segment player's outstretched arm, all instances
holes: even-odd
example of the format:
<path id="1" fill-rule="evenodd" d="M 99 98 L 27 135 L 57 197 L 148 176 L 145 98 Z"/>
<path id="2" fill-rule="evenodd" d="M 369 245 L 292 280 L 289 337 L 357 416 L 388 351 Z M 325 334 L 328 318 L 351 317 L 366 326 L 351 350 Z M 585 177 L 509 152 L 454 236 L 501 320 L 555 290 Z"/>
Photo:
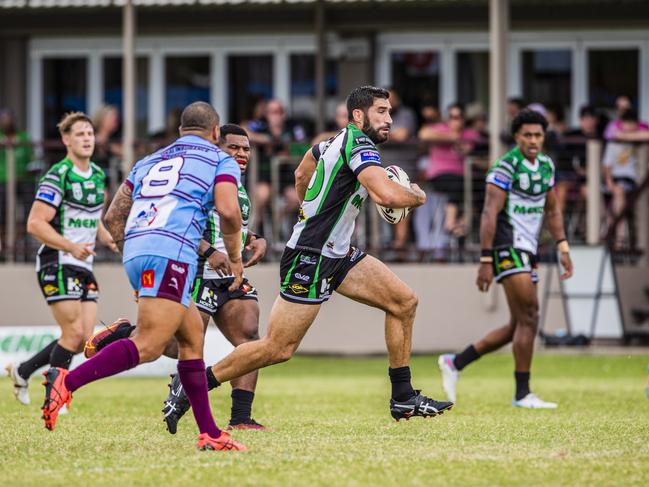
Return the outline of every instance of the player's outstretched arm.
<path id="1" fill-rule="evenodd" d="M 239 288 L 243 279 L 243 268 L 241 256 L 241 247 L 242 243 L 241 230 L 242 219 L 238 199 L 238 189 L 235 183 L 228 181 L 222 181 L 215 184 L 214 191 L 215 207 L 220 218 L 220 225 L 223 240 L 230 262 L 230 267 L 235 279 L 229 289 L 232 291 Z"/>
<path id="2" fill-rule="evenodd" d="M 306 153 L 294 173 L 295 177 L 295 186 L 298 198 L 301 204 L 304 200 L 305 194 L 310 181 L 315 170 L 318 162 L 313 155 L 311 148 Z"/>
<path id="3" fill-rule="evenodd" d="M 426 201 L 426 195 L 416 184 L 412 184 L 409 189 L 389 179 L 386 172 L 382 166 L 377 165 L 364 168 L 357 176 L 358 180 L 367 190 L 370 196 L 374 202 L 382 206 L 390 208 L 412 208 L 421 206 Z"/>
<path id="4" fill-rule="evenodd" d="M 546 194 L 545 213 L 545 218 L 550 234 L 557 244 L 559 252 L 560 261 L 564 271 L 560 277 L 562 280 L 570 278 L 573 272 L 573 268 L 569 252 L 569 246 L 566 239 L 563 221 L 563 216 L 561 211 L 553 188 Z"/>
<path id="5" fill-rule="evenodd" d="M 45 203 L 39 201 L 35 201 L 28 216 L 27 227 L 27 232 L 41 242 L 49 247 L 64 251 L 69 253 L 78 259 L 84 260 L 90 255 L 96 255 L 93 250 L 94 242 L 90 242 L 77 244 L 63 237 L 50 223 L 56 215 L 57 210 Z"/>
<path id="6" fill-rule="evenodd" d="M 132 196 L 132 187 L 124 181 L 120 186 L 107 211 L 104 217 L 104 224 L 118 248 L 120 253 L 123 251 L 125 228 L 128 217 L 133 203 Z"/>
<path id="7" fill-rule="evenodd" d="M 486 189 L 485 200 L 481 216 L 480 231 L 480 239 L 481 249 L 486 253 L 490 253 L 492 248 L 496 230 L 497 216 L 500 211 L 504 208 L 507 192 L 503 189 L 492 184 L 487 184 Z M 481 292 L 487 292 L 493 280 L 493 270 L 492 265 L 493 257 L 485 256 L 481 258 L 476 285 Z"/>

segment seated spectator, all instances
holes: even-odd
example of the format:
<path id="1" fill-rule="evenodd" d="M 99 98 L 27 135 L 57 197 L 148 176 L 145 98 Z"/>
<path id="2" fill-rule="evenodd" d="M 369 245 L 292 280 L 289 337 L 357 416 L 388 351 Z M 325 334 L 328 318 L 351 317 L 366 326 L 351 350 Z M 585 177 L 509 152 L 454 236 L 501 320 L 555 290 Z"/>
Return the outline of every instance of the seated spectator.
<path id="1" fill-rule="evenodd" d="M 339 131 L 343 129 L 348 125 L 349 121 L 347 107 L 345 102 L 341 102 L 341 103 L 337 105 L 335 112 L 335 126 L 334 130 L 325 131 L 319 134 L 312 140 L 311 144 L 314 145 L 327 140 L 335 136 Z"/>
<path id="2" fill-rule="evenodd" d="M 608 123 L 604 132 L 604 138 L 607 140 L 615 139 L 616 133 L 621 131 L 621 127 L 623 122 L 621 118 L 622 114 L 633 107 L 630 97 L 626 95 L 621 95 L 616 98 L 615 104 L 616 110 L 616 118 Z M 638 130 L 649 130 L 649 124 L 639 121 L 638 126 Z"/>
<path id="3" fill-rule="evenodd" d="M 465 157 L 472 149 L 479 136 L 476 131 L 466 128 L 462 106 L 456 103 L 449 106 L 447 123 L 422 126 L 419 135 L 420 140 L 430 143 L 428 163 L 425 169 L 425 176 L 429 184 L 427 188 L 428 198 L 427 203 L 415 212 L 415 230 L 418 248 L 439 250 L 448 247 L 450 234 L 459 237 L 465 234 L 465 225 L 459 216 L 464 190 Z M 440 230 L 439 208 L 442 204 L 444 208 L 443 215 L 443 234 Z M 431 241 L 431 228 L 435 235 Z"/>
<path id="4" fill-rule="evenodd" d="M 637 153 L 638 147 L 632 143 L 614 140 L 608 142 L 603 156 L 603 173 L 605 185 L 605 195 L 610 201 L 608 219 L 610 223 L 625 210 L 626 199 L 628 194 L 635 189 L 636 185 L 638 157 Z M 614 137 L 619 133 L 623 138 L 625 133 L 637 133 L 640 128 L 637 112 L 630 108 L 622 113 L 618 130 L 614 133 Z M 620 249 L 624 243 L 623 235 L 624 229 L 621 224 L 615 230 L 615 248 Z M 629 219 L 629 231 L 633 233 L 633 222 Z"/>
<path id="5" fill-rule="evenodd" d="M 556 165 L 556 184 L 555 189 L 558 205 L 563 213 L 568 195 L 571 190 L 577 189 L 580 198 L 585 199 L 587 194 L 586 187 L 586 144 L 588 140 L 601 138 L 598 128 L 598 119 L 595 109 L 591 106 L 583 106 L 580 110 L 579 127 L 568 130 L 564 133 L 561 139 L 559 156 L 554 160 Z"/>
<path id="6" fill-rule="evenodd" d="M 253 199 L 253 216 L 252 229 L 260 231 L 264 217 L 264 213 L 268 210 L 271 196 L 271 161 L 276 156 L 291 154 L 293 147 L 297 142 L 301 150 L 307 141 L 304 129 L 299 125 L 288 120 L 286 112 L 281 101 L 276 99 L 266 101 L 264 119 L 246 124 L 251 140 L 258 146 L 258 177 L 256 186 L 252 189 Z M 285 220 L 284 216 L 298 212 L 299 202 L 294 186 L 293 168 L 284 166 L 280 172 L 280 191 L 283 196 L 282 216 L 281 221 Z"/>

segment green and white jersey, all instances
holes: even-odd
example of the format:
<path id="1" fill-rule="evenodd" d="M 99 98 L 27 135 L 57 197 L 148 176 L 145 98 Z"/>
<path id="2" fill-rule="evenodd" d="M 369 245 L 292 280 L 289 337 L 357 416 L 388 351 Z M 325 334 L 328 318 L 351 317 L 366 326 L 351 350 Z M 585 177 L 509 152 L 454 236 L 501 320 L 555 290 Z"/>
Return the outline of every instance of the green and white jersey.
<path id="1" fill-rule="evenodd" d="M 325 257 L 334 258 L 344 257 L 349 250 L 356 219 L 368 194 L 367 190 L 360 184 L 357 178 L 358 174 L 368 166 L 381 166 L 379 152 L 370 138 L 353 124 L 349 124 L 334 137 L 313 147 L 312 153 L 317 162 L 316 169 L 311 179 L 291 237 L 287 244 L 289 248 L 317 253 Z"/>
<path id="2" fill-rule="evenodd" d="M 508 192 L 504 208 L 498 215 L 496 233 L 493 248 L 512 247 L 536 254 L 538 245 L 538 238 L 542 224 L 547 192 L 555 185 L 555 165 L 547 155 L 539 153 L 534 163 L 529 162 L 516 147 L 501 158 L 491 167 L 486 177 L 486 182 L 494 185 Z"/>
<path id="3" fill-rule="evenodd" d="M 41 178 L 35 199 L 51 206 L 57 210 L 56 217 L 49 223 L 65 238 L 75 243 L 90 243 L 94 245 L 104 203 L 105 175 L 100 167 L 91 162 L 88 170 L 82 173 L 69 159 L 65 158 L 54 166 Z M 36 270 L 53 265 L 75 265 L 92 271 L 93 255 L 82 261 L 66 252 L 42 245 L 37 254 Z"/>
<path id="4" fill-rule="evenodd" d="M 203 239 L 209 242 L 212 247 L 221 252 L 227 254 L 220 227 L 220 218 L 214 207 L 209 214 L 205 230 L 203 234 Z M 251 203 L 247 191 L 243 185 L 239 182 L 238 189 L 238 199 L 242 217 L 242 224 L 241 228 L 242 240 L 242 253 L 248 234 L 248 228 L 251 209 Z M 212 268 L 204 257 L 200 256 L 198 262 L 198 277 L 205 279 L 219 279 L 232 276 L 221 276 Z"/>

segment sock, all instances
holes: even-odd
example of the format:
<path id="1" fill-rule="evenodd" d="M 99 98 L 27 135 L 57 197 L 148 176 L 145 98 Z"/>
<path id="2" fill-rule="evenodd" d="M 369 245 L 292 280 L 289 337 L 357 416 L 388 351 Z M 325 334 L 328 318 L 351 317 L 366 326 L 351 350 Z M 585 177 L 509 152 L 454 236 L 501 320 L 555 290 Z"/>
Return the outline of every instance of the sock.
<path id="1" fill-rule="evenodd" d="M 75 354 L 66 349 L 57 343 L 53 349 L 50 356 L 49 362 L 52 367 L 58 367 L 66 369 L 69 369 L 72 359 Z"/>
<path id="2" fill-rule="evenodd" d="M 254 398 L 254 392 L 247 391 L 242 389 L 233 389 L 231 394 L 232 402 L 230 423 L 235 424 L 240 423 L 251 418 L 252 405 Z"/>
<path id="3" fill-rule="evenodd" d="M 19 365 L 17 372 L 19 376 L 26 380 L 38 369 L 49 363 L 52 350 L 57 344 L 59 340 L 54 340 L 29 359 Z"/>
<path id="4" fill-rule="evenodd" d="M 135 344 L 129 339 L 121 339 L 108 345 L 93 357 L 80 365 L 70 372 L 65 379 L 65 385 L 72 392 L 89 383 L 97 380 L 117 374 L 135 367 L 139 364 L 139 353 Z"/>
<path id="5" fill-rule="evenodd" d="M 222 384 L 217 380 L 212 371 L 212 367 L 211 366 L 206 368 L 206 373 L 207 385 L 208 391 L 209 391 L 218 387 Z"/>
<path id="6" fill-rule="evenodd" d="M 208 433 L 210 437 L 217 438 L 221 435 L 221 431 L 216 425 L 213 418 L 208 397 L 207 383 L 204 360 L 200 359 L 194 359 L 192 360 L 179 360 L 177 367 L 180 380 L 191 406 L 200 433 Z"/>
<path id="7" fill-rule="evenodd" d="M 457 370 L 460 371 L 468 365 L 473 362 L 479 359 L 480 355 L 477 351 L 473 345 L 469 345 L 465 350 L 455 356 L 453 362 Z"/>
<path id="8" fill-rule="evenodd" d="M 516 390 L 515 399 L 519 400 L 523 399 L 526 395 L 530 393 L 529 384 L 530 372 L 519 372 L 515 371 Z"/>
<path id="9" fill-rule="evenodd" d="M 405 401 L 416 394 L 411 384 L 411 374 L 409 366 L 406 366 L 393 369 L 389 367 L 389 374 L 392 386 L 392 399 L 399 401 Z"/>

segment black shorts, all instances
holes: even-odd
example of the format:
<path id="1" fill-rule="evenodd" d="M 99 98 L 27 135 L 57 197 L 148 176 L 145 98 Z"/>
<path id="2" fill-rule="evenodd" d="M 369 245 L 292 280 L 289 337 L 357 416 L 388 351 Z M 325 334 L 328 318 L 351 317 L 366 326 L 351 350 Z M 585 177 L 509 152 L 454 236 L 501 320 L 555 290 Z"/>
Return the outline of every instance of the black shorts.
<path id="1" fill-rule="evenodd" d="M 532 283 L 537 283 L 539 279 L 537 271 L 538 265 L 538 260 L 536 255 L 527 251 L 510 247 L 494 249 L 493 254 L 494 259 L 493 263 L 494 275 L 496 282 L 499 282 L 506 277 L 513 274 L 522 273 L 531 273 Z"/>
<path id="2" fill-rule="evenodd" d="M 58 301 L 69 300 L 91 301 L 96 302 L 99 296 L 99 290 L 97 282 L 93 273 L 85 268 L 68 265 L 60 265 L 58 266 L 48 266 L 41 269 L 37 274 L 39 286 L 48 304 L 54 303 Z"/>
<path id="3" fill-rule="evenodd" d="M 206 313 L 215 318 L 217 311 L 231 300 L 240 299 L 245 299 L 258 300 L 258 294 L 256 288 L 253 287 L 245 277 L 239 289 L 231 292 L 227 289 L 233 283 L 233 278 L 211 279 L 206 280 L 198 276 L 194 281 L 192 289 L 192 298 L 199 310 Z"/>
<path id="4" fill-rule="evenodd" d="M 287 301 L 303 304 L 319 304 L 327 301 L 344 280 L 349 271 L 366 256 L 364 252 L 354 247 L 350 247 L 348 254 L 341 258 L 328 258 L 313 252 L 286 247 L 282 256 L 280 267 L 280 296 Z"/>

